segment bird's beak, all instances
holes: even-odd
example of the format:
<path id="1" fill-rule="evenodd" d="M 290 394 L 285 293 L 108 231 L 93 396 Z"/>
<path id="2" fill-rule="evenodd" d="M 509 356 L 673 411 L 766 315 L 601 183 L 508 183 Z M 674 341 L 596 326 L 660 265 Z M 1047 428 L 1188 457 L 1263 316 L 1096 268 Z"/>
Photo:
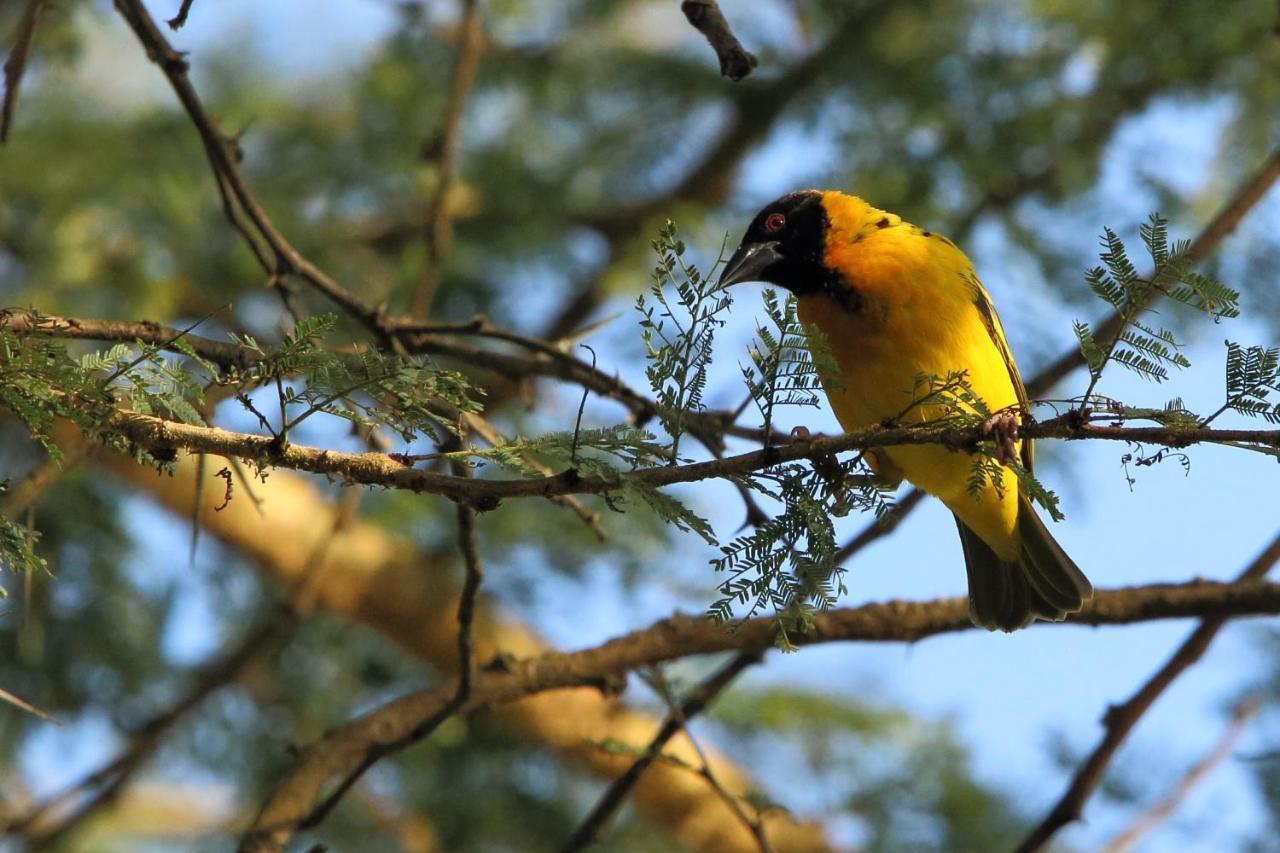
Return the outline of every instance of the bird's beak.
<path id="1" fill-rule="evenodd" d="M 766 270 L 775 263 L 783 259 L 778 242 L 746 243 L 740 245 L 727 262 L 721 275 L 718 286 L 722 288 L 745 281 L 761 281 Z"/>

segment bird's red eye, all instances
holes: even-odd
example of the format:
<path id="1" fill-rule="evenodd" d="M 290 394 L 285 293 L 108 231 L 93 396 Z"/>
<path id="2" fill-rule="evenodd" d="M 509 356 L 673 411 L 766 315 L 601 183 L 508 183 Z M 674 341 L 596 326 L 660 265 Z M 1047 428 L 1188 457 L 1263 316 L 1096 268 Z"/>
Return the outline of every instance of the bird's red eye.
<path id="1" fill-rule="evenodd" d="M 776 212 L 770 214 L 766 217 L 764 225 L 766 230 L 772 233 L 780 231 L 786 222 L 785 216 L 781 213 Z"/>

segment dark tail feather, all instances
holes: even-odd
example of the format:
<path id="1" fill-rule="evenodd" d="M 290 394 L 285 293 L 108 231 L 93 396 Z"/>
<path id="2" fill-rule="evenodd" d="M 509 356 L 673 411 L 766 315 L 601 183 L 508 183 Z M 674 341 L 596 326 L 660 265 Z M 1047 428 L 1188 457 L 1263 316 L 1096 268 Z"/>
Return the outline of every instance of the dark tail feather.
<path id="1" fill-rule="evenodd" d="M 1027 625 L 1036 618 L 1060 622 L 1068 613 L 1077 612 L 1093 593 L 1091 583 L 1054 539 L 1027 500 L 1019 498 L 1018 532 L 1022 542 L 1019 562 L 1004 562 L 974 533 L 957 519 L 967 569 L 970 597 L 970 615 L 975 625 L 992 630 L 1012 631 Z"/>

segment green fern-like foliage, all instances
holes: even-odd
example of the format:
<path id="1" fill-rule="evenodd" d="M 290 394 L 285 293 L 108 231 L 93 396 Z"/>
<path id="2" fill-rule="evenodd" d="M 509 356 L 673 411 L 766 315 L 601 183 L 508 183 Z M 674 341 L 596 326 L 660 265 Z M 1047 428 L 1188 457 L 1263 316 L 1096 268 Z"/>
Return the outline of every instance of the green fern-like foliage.
<path id="1" fill-rule="evenodd" d="M 776 410 L 783 406 L 818 407 L 821 400 L 819 392 L 824 383 L 829 386 L 839 384 L 839 371 L 822 335 L 816 328 L 805 328 L 798 318 L 796 298 L 789 293 L 782 301 L 775 290 L 765 289 L 763 297 L 763 309 L 769 324 L 757 326 L 757 341 L 748 350 L 750 363 L 740 367 L 752 401 L 762 416 L 765 435 L 771 434 Z"/>
<path id="2" fill-rule="evenodd" d="M 1072 326 L 1091 377 L 1087 396 L 1092 392 L 1108 363 L 1115 362 L 1146 379 L 1160 382 L 1169 379 L 1171 369 L 1185 369 L 1191 365 L 1181 350 L 1182 345 L 1168 329 L 1144 321 L 1143 314 L 1157 297 L 1161 296 L 1209 315 L 1216 321 L 1238 315 L 1239 293 L 1216 280 L 1193 270 L 1187 255 L 1191 245 L 1186 241 L 1169 242 L 1167 221 L 1154 213 L 1140 228 L 1140 236 L 1150 258 L 1152 273 L 1146 277 L 1140 276 L 1123 242 L 1111 228 L 1105 228 L 1102 237 L 1101 265 L 1086 272 L 1085 279 L 1092 291 L 1115 311 L 1122 321 L 1119 331 L 1106 342 L 1098 341 L 1095 329 L 1077 320 Z"/>
<path id="3" fill-rule="evenodd" d="M 262 358 L 243 371 L 232 372 L 224 381 L 243 391 L 276 384 L 282 411 L 289 417 L 281 427 L 282 434 L 320 412 L 365 427 L 384 425 L 409 442 L 422 434 L 436 441 L 443 433 L 454 434 L 457 412 L 480 412 L 479 393 L 461 373 L 439 368 L 423 357 L 406 358 L 365 348 L 351 354 L 335 352 L 328 339 L 338 323 L 336 314 L 319 314 L 300 321 L 275 350 L 267 352 L 251 337 L 236 338 L 239 343 L 261 354 Z"/>
<path id="4" fill-rule="evenodd" d="M 39 538 L 39 532 L 31 527 L 11 521 L 0 515 L 0 571 L 7 570 L 16 574 L 24 574 L 36 571 L 47 571 L 47 563 L 38 553 L 35 548 Z M 7 597 L 7 591 L 4 585 L 0 582 L 0 598 Z"/>
<path id="5" fill-rule="evenodd" d="M 711 279 L 683 259 L 687 246 L 677 238 L 677 228 L 668 220 L 652 245 L 658 256 L 647 298 L 643 293 L 637 300 L 642 338 L 647 348 L 646 374 L 658 405 L 658 415 L 671 438 L 670 462 L 678 462 L 681 440 L 687 429 L 687 413 L 702 409 L 715 332 L 724 322 L 722 316 L 731 304 L 731 299 Z M 668 287 L 674 289 L 674 298 L 668 294 Z"/>
<path id="6" fill-rule="evenodd" d="M 1264 348 L 1260 346 L 1243 347 L 1236 343 L 1227 340 L 1226 375 L 1226 400 L 1225 407 L 1250 417 L 1261 418 L 1272 424 L 1280 424 L 1280 403 L 1269 395 L 1280 394 L 1280 348 Z"/>

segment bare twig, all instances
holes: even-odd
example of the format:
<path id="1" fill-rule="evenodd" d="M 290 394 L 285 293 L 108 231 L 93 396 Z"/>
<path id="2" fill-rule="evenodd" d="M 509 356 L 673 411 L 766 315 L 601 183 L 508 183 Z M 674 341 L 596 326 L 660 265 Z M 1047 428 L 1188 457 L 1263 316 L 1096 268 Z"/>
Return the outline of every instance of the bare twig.
<path id="1" fill-rule="evenodd" d="M 778 624 L 772 616 L 742 621 L 733 632 L 705 618 L 677 616 L 587 650 L 572 652 L 549 652 L 525 659 L 503 659 L 499 665 L 482 667 L 473 673 L 469 701 L 455 712 L 464 713 L 567 687 L 591 686 L 616 691 L 621 673 L 696 654 L 735 651 L 752 660 L 772 647 Z M 305 750 L 288 774 L 276 784 L 241 844 L 241 851 L 280 851 L 334 779 L 341 779 L 376 753 L 380 758 L 416 742 L 416 734 L 438 719 L 457 694 L 457 680 L 395 700 L 327 734 L 323 739 Z M 1204 582 L 1101 590 L 1067 623 L 1101 625 L 1212 614 L 1216 617 L 1280 613 L 1280 585 L 1255 581 L 1230 584 Z M 965 597 L 922 602 L 887 602 L 816 613 L 810 633 L 790 636 L 797 646 L 841 641 L 910 642 L 950 633 L 973 630 Z"/>
<path id="2" fill-rule="evenodd" d="M 682 703 L 669 714 L 641 756 L 636 759 L 627 770 L 611 784 L 589 815 L 578 827 L 561 848 L 562 853 L 575 853 L 594 841 L 634 787 L 643 773 L 661 753 L 666 744 L 678 733 L 683 730 L 689 719 L 702 711 L 743 671 L 760 660 L 762 650 L 738 653 L 731 661 L 696 688 Z"/>
<path id="3" fill-rule="evenodd" d="M 683 0 L 681 9 L 690 24 L 702 33 L 716 53 L 719 60 L 721 74 L 736 82 L 748 76 L 758 63 L 757 58 L 743 47 L 733 32 L 716 0 Z"/>
<path id="4" fill-rule="evenodd" d="M 176 31 L 185 25 L 192 6 L 195 0 L 182 0 L 180 7 L 176 15 L 172 18 L 166 21 L 167 25 L 172 29 Z"/>
<path id="5" fill-rule="evenodd" d="M 18 20 L 13 34 L 10 52 L 4 64 L 4 94 L 2 106 L 0 106 L 0 144 L 6 143 L 20 84 L 31 47 L 40 10 L 46 0 L 27 0 L 27 4 Z"/>
<path id="6" fill-rule="evenodd" d="M 370 767 L 383 757 L 427 737 L 445 721 L 467 705 L 471 697 L 474 666 L 474 655 L 472 635 L 478 594 L 484 577 L 484 565 L 479 552 L 475 509 L 461 504 L 457 507 L 459 544 L 465 570 L 465 579 L 458 606 L 458 672 L 456 689 L 452 698 L 395 744 L 373 746 L 365 757 L 335 788 L 331 794 L 302 821 L 300 828 L 311 828 L 322 822 Z M 468 470 L 455 464 L 455 470 Z"/>
<path id="7" fill-rule="evenodd" d="M 235 141 L 223 135 L 209 117 L 187 74 L 188 66 L 185 57 L 172 47 L 140 0 L 115 0 L 115 5 L 153 61 L 165 75 L 200 136 L 222 197 L 228 220 L 240 233 L 272 282 L 293 273 L 342 308 L 380 338 L 386 338 L 380 310 L 362 300 L 318 268 L 297 250 L 274 224 L 252 191 L 239 169 L 239 151 Z"/>
<path id="8" fill-rule="evenodd" d="M 834 562 L 838 564 L 849 559 L 872 543 L 891 534 L 925 497 L 925 492 L 917 488 L 910 488 L 888 513 L 866 525 L 864 529 L 835 553 Z"/>
<path id="9" fill-rule="evenodd" d="M 1197 662 L 1227 621 L 1226 615 L 1208 615 L 1158 671 L 1123 704 L 1109 707 L 1103 719 L 1106 734 L 1076 772 L 1066 791 L 1042 821 L 1023 842 L 1018 849 L 1024 853 L 1039 850 L 1063 827 L 1081 818 L 1084 804 L 1101 781 L 1106 768 L 1128 734 L 1161 694 L 1185 671 Z M 1280 535 L 1277 535 L 1238 576 L 1233 587 L 1260 581 L 1280 558 Z"/>
<path id="10" fill-rule="evenodd" d="M 13 693 L 0 687 L 0 702 L 7 703 L 43 720 L 57 724 L 58 722 L 52 715 Z"/>
<path id="11" fill-rule="evenodd" d="M 685 735 L 698 758 L 700 764 L 695 767 L 691 765 L 690 769 L 702 777 L 755 839 L 761 853 L 773 853 L 773 849 L 761 820 L 748 814 L 742 807 L 741 798 L 726 789 L 714 771 L 706 753 L 697 739 L 689 729 L 687 719 L 683 717 L 680 705 L 673 694 L 671 687 L 660 667 L 653 667 L 651 682 L 667 706 L 669 714 L 677 717 L 683 727 Z"/>
<path id="12" fill-rule="evenodd" d="M 1261 697 L 1257 694 L 1250 694 L 1240 701 L 1233 710 L 1229 724 L 1218 741 L 1206 755 L 1192 766 L 1168 795 L 1145 812 L 1128 828 L 1106 845 L 1104 853 L 1125 853 L 1145 834 L 1169 818 L 1181 805 L 1191 791 L 1230 755 L 1236 743 L 1249 723 L 1261 709 Z"/>
<path id="13" fill-rule="evenodd" d="M 455 181 L 463 118 L 474 80 L 484 39 L 484 31 L 477 0 L 463 0 L 460 27 L 460 40 L 449 100 L 444 119 L 443 132 L 436 143 L 438 181 L 427 212 L 426 233 L 426 256 L 421 276 L 411 297 L 408 313 L 411 317 L 421 319 L 427 317 L 439 281 L 440 267 L 452 252 L 453 230 L 448 198 Z"/>

